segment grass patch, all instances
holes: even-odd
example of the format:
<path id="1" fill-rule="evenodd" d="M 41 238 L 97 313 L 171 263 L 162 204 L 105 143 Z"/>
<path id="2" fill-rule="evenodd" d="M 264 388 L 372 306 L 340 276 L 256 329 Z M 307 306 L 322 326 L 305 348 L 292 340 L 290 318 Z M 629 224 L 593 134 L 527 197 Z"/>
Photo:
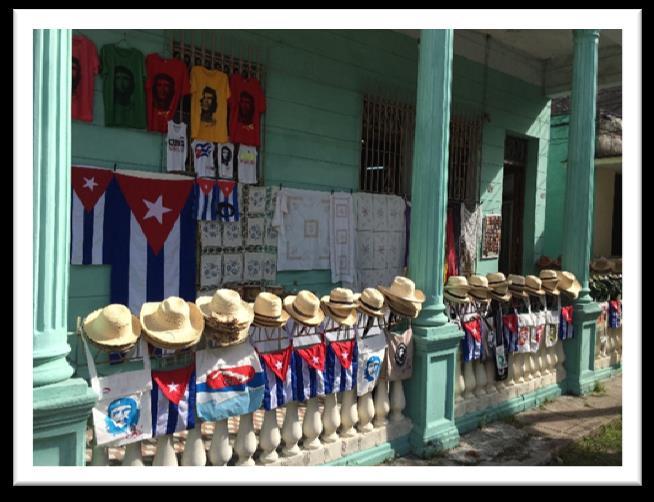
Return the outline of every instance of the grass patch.
<path id="1" fill-rule="evenodd" d="M 618 466 L 622 465 L 622 419 L 620 418 L 601 427 L 598 431 L 567 446 L 561 450 L 552 465 L 581 466 Z"/>
<path id="2" fill-rule="evenodd" d="M 603 395 L 607 393 L 605 385 L 602 382 L 598 381 L 595 384 L 593 391 L 594 394 L 598 394 Z"/>

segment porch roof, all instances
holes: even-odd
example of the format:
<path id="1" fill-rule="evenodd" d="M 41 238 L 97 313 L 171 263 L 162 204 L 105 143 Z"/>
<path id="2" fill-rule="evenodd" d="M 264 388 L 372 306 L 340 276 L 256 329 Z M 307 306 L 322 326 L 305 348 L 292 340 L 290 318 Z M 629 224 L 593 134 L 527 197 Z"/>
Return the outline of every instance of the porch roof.
<path id="1" fill-rule="evenodd" d="M 570 94 L 572 79 L 573 39 L 572 30 L 554 29 L 550 30 L 518 29 L 504 29 L 502 30 L 454 30 L 454 53 L 483 64 L 487 56 L 489 67 L 542 87 L 545 96 L 555 97 Z M 622 30 L 600 30 L 598 62 L 598 88 L 610 87 L 621 84 L 622 76 Z M 395 30 L 419 40 L 420 30 Z"/>

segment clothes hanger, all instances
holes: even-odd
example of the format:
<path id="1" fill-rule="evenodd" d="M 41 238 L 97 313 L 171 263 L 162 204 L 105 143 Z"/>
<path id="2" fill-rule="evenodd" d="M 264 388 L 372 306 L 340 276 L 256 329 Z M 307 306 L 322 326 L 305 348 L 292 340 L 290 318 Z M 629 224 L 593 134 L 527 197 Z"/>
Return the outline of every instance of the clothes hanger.
<path id="1" fill-rule="evenodd" d="M 116 44 L 117 47 L 130 48 L 132 48 L 131 47 L 128 41 L 127 42 L 126 32 L 123 32 L 123 36 L 122 37 Z"/>

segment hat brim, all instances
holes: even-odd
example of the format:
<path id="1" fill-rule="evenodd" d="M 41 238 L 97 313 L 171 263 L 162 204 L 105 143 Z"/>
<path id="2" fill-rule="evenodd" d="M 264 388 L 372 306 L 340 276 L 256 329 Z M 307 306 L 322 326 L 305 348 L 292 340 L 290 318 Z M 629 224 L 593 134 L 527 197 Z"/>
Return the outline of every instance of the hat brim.
<path id="1" fill-rule="evenodd" d="M 360 312 L 367 314 L 374 317 L 383 317 L 384 313 L 382 309 L 376 310 L 371 309 L 360 303 L 358 303 L 356 309 Z"/>
<path id="2" fill-rule="evenodd" d="M 504 294 L 503 295 L 491 290 L 490 295 L 491 299 L 497 300 L 505 303 L 510 301 L 512 297 L 510 293 L 508 291 Z"/>
<path id="3" fill-rule="evenodd" d="M 559 296 L 560 294 L 559 288 L 549 289 L 543 286 L 543 291 L 544 289 L 545 293 L 553 296 Z"/>
<path id="4" fill-rule="evenodd" d="M 417 306 L 413 303 L 404 302 L 400 301 L 395 301 L 389 300 L 387 303 L 390 310 L 394 313 L 399 315 L 413 318 L 417 318 L 421 310 L 421 306 Z"/>
<path id="5" fill-rule="evenodd" d="M 490 295 L 490 289 L 473 287 L 468 291 L 468 295 L 478 300 L 485 300 L 489 299 Z"/>
<path id="6" fill-rule="evenodd" d="M 157 310 L 161 302 L 143 303 L 140 314 L 140 319 L 143 331 L 152 345 L 159 346 L 167 345 L 174 347 L 184 347 L 193 345 L 199 341 L 205 326 L 205 320 L 202 312 L 194 302 L 186 302 L 189 307 L 189 326 L 179 329 L 161 329 L 154 325 L 152 316 Z"/>
<path id="7" fill-rule="evenodd" d="M 445 290 L 443 294 L 444 298 L 450 303 L 463 304 L 469 304 L 470 302 L 470 298 L 466 296 L 465 298 L 461 298 L 457 296 L 452 296 L 448 290 Z"/>
<path id="8" fill-rule="evenodd" d="M 540 297 L 545 295 L 546 293 L 544 289 L 534 290 L 530 288 L 526 287 L 525 290 L 526 291 L 528 295 L 534 296 L 538 296 Z"/>
<path id="9" fill-rule="evenodd" d="M 341 303 L 336 303 L 330 302 L 330 295 L 326 295 L 320 298 L 321 304 L 326 304 L 330 308 L 336 310 L 344 310 L 348 311 L 352 309 L 356 308 L 356 302 L 354 301 L 345 304 Z"/>
<path id="10" fill-rule="evenodd" d="M 82 329 L 90 341 L 99 347 L 106 347 L 114 349 L 119 349 L 122 347 L 129 347 L 134 345 L 138 340 L 142 331 L 142 326 L 139 318 L 132 314 L 132 326 L 131 330 L 116 337 L 107 339 L 105 334 L 101 337 L 98 330 L 94 328 L 94 322 L 99 316 L 103 309 L 98 309 L 88 314 L 82 325 Z"/>
<path id="11" fill-rule="evenodd" d="M 265 316 L 261 314 L 254 313 L 254 318 L 252 322 L 253 324 L 266 327 L 280 327 L 285 325 L 290 317 L 288 313 L 282 308 L 279 318 L 273 318 L 269 316 Z"/>
<path id="12" fill-rule="evenodd" d="M 389 297 L 393 299 L 408 301 L 416 303 L 422 303 L 426 300 L 426 296 L 424 294 L 421 290 L 416 289 L 413 297 L 407 296 L 401 297 L 391 292 L 389 288 L 379 285 L 377 289 L 385 296 Z"/>
<path id="13" fill-rule="evenodd" d="M 356 323 L 357 317 L 357 312 L 356 308 L 350 309 L 346 316 L 339 316 L 338 311 L 334 311 L 328 304 L 324 303 L 320 305 L 322 305 L 325 310 L 324 312 L 326 316 L 332 319 L 339 324 L 348 327 L 352 327 Z"/>
<path id="14" fill-rule="evenodd" d="M 563 289 L 559 288 L 560 291 L 569 297 L 575 300 L 578 298 L 580 290 L 581 290 L 581 285 L 578 280 L 575 279 L 570 287 L 571 288 Z"/>
<path id="15" fill-rule="evenodd" d="M 231 334 L 210 328 L 205 330 L 205 336 L 211 345 L 219 347 L 227 347 L 244 343 L 249 338 L 249 324 L 248 327 L 238 331 L 235 336 Z"/>
<path id="16" fill-rule="evenodd" d="M 305 316 L 296 310 L 293 306 L 293 302 L 297 296 L 295 295 L 291 295 L 284 298 L 283 302 L 283 306 L 284 310 L 288 313 L 290 317 L 299 322 L 306 325 L 311 326 L 316 326 L 323 322 L 325 316 L 323 311 L 319 309 L 315 316 Z"/>
<path id="17" fill-rule="evenodd" d="M 517 289 L 509 287 L 508 291 L 511 295 L 512 297 L 521 298 L 528 298 L 528 295 L 524 289 Z"/>
<path id="18" fill-rule="evenodd" d="M 215 318 L 219 323 L 230 324 L 248 324 L 252 323 L 254 315 L 253 304 L 241 300 L 241 304 L 240 307 L 236 313 L 227 315 L 219 314 L 212 310 L 211 305 L 212 296 L 203 296 L 196 299 L 195 304 L 199 309 L 205 318 Z"/>

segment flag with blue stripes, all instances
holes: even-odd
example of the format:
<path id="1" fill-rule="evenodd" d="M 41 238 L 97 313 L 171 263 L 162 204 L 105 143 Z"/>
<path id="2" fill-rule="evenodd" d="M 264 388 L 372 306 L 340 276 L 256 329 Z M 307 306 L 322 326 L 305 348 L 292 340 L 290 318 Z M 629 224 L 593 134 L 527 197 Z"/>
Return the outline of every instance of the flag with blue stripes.
<path id="1" fill-rule="evenodd" d="M 196 392 L 197 415 L 200 420 L 207 421 L 219 421 L 233 416 L 237 416 L 254 412 L 261 406 L 264 397 L 265 375 L 260 361 L 253 347 L 248 341 L 233 346 L 216 349 L 209 349 L 196 352 L 196 371 L 197 377 Z"/>
<path id="2" fill-rule="evenodd" d="M 128 306 L 135 315 L 139 315 L 142 303 L 162 300 L 170 296 L 177 296 L 190 301 L 195 301 L 196 227 L 197 223 L 193 216 L 193 179 L 178 175 L 146 173 L 129 174 L 115 173 L 115 182 L 107 189 L 106 198 L 112 210 L 106 214 L 112 233 L 111 284 L 110 301 Z"/>
<path id="3" fill-rule="evenodd" d="M 284 405 L 293 399 L 292 376 L 290 369 L 290 365 L 292 357 L 292 348 L 290 345 L 284 349 L 278 351 L 263 353 L 259 353 L 260 362 L 265 372 L 265 379 L 263 405 L 265 410 L 271 410 Z"/>
<path id="4" fill-rule="evenodd" d="M 71 264 L 80 265 L 98 265 L 111 263 L 109 254 L 111 239 L 104 236 L 109 233 L 107 226 L 108 222 L 105 218 L 106 210 L 106 191 L 113 179 L 113 171 L 109 169 L 86 166 L 72 166 L 71 174 L 72 188 L 71 227 Z"/>
<path id="5" fill-rule="evenodd" d="M 300 347 L 294 347 L 291 357 L 291 368 L 293 384 L 293 400 L 298 401 L 304 401 L 319 396 L 325 395 L 325 355 L 326 351 L 324 342 L 320 342 L 312 345 Z"/>
<path id="6" fill-rule="evenodd" d="M 194 211 L 197 220 L 210 221 L 214 221 L 218 219 L 217 210 L 218 188 L 215 180 L 208 178 L 198 178 L 194 187 L 194 195 L 195 207 Z"/>
<path id="7" fill-rule="evenodd" d="M 349 391 L 356 387 L 357 363 L 357 344 L 354 338 L 350 340 L 340 341 L 330 341 L 327 345 L 326 352 L 325 375 L 325 394 Z"/>
<path id="8" fill-rule="evenodd" d="M 151 394 L 152 428 L 153 437 L 170 434 L 194 428 L 196 423 L 195 410 L 196 391 L 195 386 L 195 366 L 191 365 L 187 367 L 165 371 L 152 371 L 152 389 Z"/>
<path id="9" fill-rule="evenodd" d="M 217 205 L 216 209 L 218 217 L 221 221 L 230 222 L 239 221 L 240 213 L 238 199 L 238 184 L 234 181 L 217 180 L 217 184 L 218 188 L 217 193 Z"/>

